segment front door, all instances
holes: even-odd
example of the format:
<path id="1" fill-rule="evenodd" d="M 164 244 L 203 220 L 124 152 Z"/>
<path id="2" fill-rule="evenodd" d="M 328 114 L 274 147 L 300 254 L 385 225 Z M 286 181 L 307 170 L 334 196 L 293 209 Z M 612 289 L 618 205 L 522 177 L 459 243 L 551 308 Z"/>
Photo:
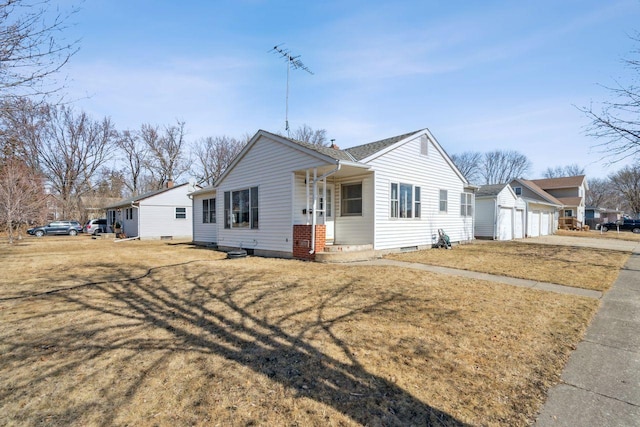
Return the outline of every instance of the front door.
<path id="1" fill-rule="evenodd" d="M 326 227 L 326 240 L 328 243 L 332 243 L 335 237 L 334 206 L 334 201 L 333 197 L 334 193 L 334 185 L 331 183 L 326 183 L 326 204 L 325 202 L 323 184 L 318 184 L 320 213 L 321 217 L 318 219 L 318 223 L 324 223 Z"/>

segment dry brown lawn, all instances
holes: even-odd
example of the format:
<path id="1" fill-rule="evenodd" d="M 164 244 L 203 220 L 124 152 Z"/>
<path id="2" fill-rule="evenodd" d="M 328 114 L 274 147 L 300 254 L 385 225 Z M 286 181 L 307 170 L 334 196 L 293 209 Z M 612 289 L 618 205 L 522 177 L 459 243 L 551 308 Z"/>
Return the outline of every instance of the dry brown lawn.
<path id="1" fill-rule="evenodd" d="M 255 258 L 226 260 L 221 253 L 184 244 L 137 241 L 122 243 L 82 238 L 33 238 L 18 246 L 0 245 L 0 423 L 4 425 L 129 425 L 144 426 L 221 425 L 317 426 L 394 425 L 489 425 L 522 426 L 530 424 L 598 306 L 596 300 L 392 267 L 358 267 Z"/>
<path id="2" fill-rule="evenodd" d="M 437 249 L 387 255 L 388 258 L 404 261 L 442 266 L 505 276 L 539 281 L 601 291 L 607 291 L 616 279 L 619 271 L 631 255 L 625 252 L 577 247 L 535 244 L 513 241 L 506 242 L 477 240 L 470 244 L 458 245 L 449 250 Z"/>

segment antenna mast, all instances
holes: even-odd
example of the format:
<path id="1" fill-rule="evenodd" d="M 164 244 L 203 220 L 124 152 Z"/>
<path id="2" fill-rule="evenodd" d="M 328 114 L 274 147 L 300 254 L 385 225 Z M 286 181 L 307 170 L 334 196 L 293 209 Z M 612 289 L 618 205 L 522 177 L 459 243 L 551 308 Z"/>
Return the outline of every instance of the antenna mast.
<path id="1" fill-rule="evenodd" d="M 289 89 L 289 77 L 291 68 L 296 69 L 301 69 L 312 75 L 314 74 L 308 67 L 304 65 L 300 59 L 300 55 L 296 56 L 292 55 L 290 51 L 287 49 L 280 48 L 284 44 L 280 44 L 273 47 L 269 52 L 274 52 L 278 54 L 287 61 L 287 73 L 286 96 L 285 126 L 285 129 L 287 132 L 288 137 L 289 135 L 288 109 Z"/>

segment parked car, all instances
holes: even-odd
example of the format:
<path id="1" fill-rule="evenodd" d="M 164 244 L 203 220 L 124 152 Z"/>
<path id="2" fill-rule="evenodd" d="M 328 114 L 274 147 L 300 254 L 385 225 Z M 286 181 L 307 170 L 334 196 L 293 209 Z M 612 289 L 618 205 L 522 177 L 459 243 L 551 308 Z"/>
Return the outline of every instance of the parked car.
<path id="1" fill-rule="evenodd" d="M 83 232 L 88 234 L 92 234 L 94 235 L 107 232 L 107 222 L 106 217 L 102 219 L 93 219 L 88 221 L 83 228 Z"/>
<path id="2" fill-rule="evenodd" d="M 615 222 L 603 223 L 600 227 L 603 232 L 610 230 L 628 230 L 634 233 L 640 233 L 640 220 L 634 219 L 625 219 Z"/>
<path id="3" fill-rule="evenodd" d="M 60 235 L 64 234 L 74 236 L 82 232 L 82 225 L 77 221 L 72 221 L 64 220 L 62 221 L 54 221 L 46 225 L 32 228 L 28 229 L 26 233 L 40 237 L 47 235 Z"/>

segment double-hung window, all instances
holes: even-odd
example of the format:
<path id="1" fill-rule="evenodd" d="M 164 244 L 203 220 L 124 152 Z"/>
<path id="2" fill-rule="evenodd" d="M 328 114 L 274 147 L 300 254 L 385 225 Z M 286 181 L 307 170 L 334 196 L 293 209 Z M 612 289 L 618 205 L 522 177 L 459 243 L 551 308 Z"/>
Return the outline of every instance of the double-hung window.
<path id="1" fill-rule="evenodd" d="M 421 214 L 421 198 L 420 187 L 409 184 L 401 183 L 391 183 L 390 204 L 390 216 L 393 218 L 419 218 Z"/>
<path id="2" fill-rule="evenodd" d="M 184 207 L 176 207 L 175 210 L 175 218 L 178 219 L 186 219 L 186 208 Z"/>
<path id="3" fill-rule="evenodd" d="M 216 198 L 211 199 L 204 199 L 202 204 L 203 208 L 202 207 L 203 216 L 202 223 L 216 223 Z"/>
<path id="4" fill-rule="evenodd" d="M 461 216 L 465 217 L 469 217 L 473 215 L 473 194 L 469 193 L 463 192 L 460 199 L 460 212 Z"/>
<path id="5" fill-rule="evenodd" d="M 341 216 L 362 216 L 362 183 L 357 183 L 355 184 L 343 184 L 341 187 Z"/>
<path id="6" fill-rule="evenodd" d="M 446 213 L 448 210 L 448 190 L 440 190 L 439 193 L 439 211 L 442 213 Z"/>
<path id="7" fill-rule="evenodd" d="M 234 191 L 228 191 L 224 193 L 224 211 L 225 219 L 224 228 L 246 228 L 257 229 L 259 224 L 258 219 L 258 187 L 253 187 Z"/>

